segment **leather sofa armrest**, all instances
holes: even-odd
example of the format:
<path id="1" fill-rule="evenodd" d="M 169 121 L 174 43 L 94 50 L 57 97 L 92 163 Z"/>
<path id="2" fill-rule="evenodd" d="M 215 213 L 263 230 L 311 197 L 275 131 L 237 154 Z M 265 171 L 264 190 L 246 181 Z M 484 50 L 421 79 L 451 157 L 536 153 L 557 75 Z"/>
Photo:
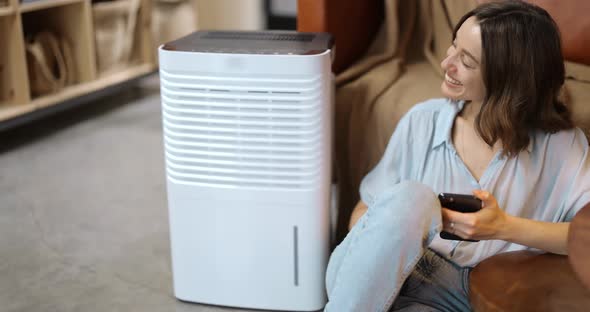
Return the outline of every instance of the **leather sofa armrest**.
<path id="1" fill-rule="evenodd" d="M 579 280 L 569 264 L 567 256 L 527 251 L 516 251 L 495 255 L 483 261 L 474 268 L 470 276 L 470 300 L 473 310 L 478 312 L 505 311 L 535 312 L 554 311 L 566 311 L 579 312 L 588 311 L 590 304 L 590 291 Z"/>
<path id="2" fill-rule="evenodd" d="M 336 49 L 335 58 L 333 67 L 334 73 L 339 73 L 362 56 L 369 46 L 377 32 L 383 20 L 384 12 L 384 4 L 383 0 L 298 0 L 297 30 L 304 32 L 329 32 L 334 36 Z"/>

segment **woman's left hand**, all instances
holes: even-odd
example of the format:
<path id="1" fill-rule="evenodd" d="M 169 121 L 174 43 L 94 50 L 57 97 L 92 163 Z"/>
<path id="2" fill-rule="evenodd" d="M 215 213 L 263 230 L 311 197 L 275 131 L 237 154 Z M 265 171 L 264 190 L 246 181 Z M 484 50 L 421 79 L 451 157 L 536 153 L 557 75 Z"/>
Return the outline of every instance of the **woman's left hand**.
<path id="1" fill-rule="evenodd" d="M 444 208 L 442 210 L 443 226 L 443 230 L 454 234 L 466 239 L 483 240 L 498 239 L 502 239 L 502 231 L 505 227 L 508 220 L 508 216 L 498 205 L 494 196 L 488 192 L 483 190 L 474 190 L 473 195 L 482 200 L 482 209 L 474 213 L 463 213 Z"/>

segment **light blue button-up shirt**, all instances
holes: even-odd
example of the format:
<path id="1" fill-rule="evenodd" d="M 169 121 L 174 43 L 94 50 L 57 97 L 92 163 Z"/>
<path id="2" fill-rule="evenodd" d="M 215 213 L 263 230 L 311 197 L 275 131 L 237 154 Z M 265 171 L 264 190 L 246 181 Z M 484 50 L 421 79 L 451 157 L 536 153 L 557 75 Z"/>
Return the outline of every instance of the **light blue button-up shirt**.
<path id="1" fill-rule="evenodd" d="M 525 150 L 510 158 L 501 156 L 501 151 L 493 158 L 479 181 L 475 179 L 457 153 L 452 141 L 452 129 L 455 117 L 463 107 L 463 102 L 455 102 L 445 99 L 433 99 L 416 105 L 400 120 L 379 163 L 362 181 L 360 189 L 361 200 L 371 207 L 376 196 L 385 189 L 404 180 L 418 181 L 431 187 L 435 193 L 445 192 L 449 193 L 472 194 L 472 190 L 479 189 L 487 190 L 495 196 L 500 207 L 510 215 L 547 222 L 559 222 L 570 221 L 577 211 L 590 201 L 590 163 L 588 155 L 588 141 L 580 129 L 572 129 L 551 134 L 539 131 L 531 135 L 530 143 Z M 525 249 L 529 247 L 498 240 L 468 242 L 444 240 L 437 236 L 430 244 L 431 248 L 461 266 L 473 266 L 488 257 L 501 252 Z"/>

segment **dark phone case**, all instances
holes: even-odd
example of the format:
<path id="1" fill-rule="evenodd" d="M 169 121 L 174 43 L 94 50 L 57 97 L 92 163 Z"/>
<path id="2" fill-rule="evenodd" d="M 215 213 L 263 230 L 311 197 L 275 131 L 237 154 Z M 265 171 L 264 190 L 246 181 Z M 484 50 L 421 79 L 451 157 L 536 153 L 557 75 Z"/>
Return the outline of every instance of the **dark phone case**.
<path id="1" fill-rule="evenodd" d="M 480 210 L 482 205 L 481 200 L 476 197 L 472 195 L 459 194 L 445 193 L 440 193 L 438 196 L 441 206 L 452 210 L 464 213 L 471 213 L 476 212 Z M 457 240 L 474 242 L 478 242 L 479 240 L 464 239 L 458 236 L 445 231 L 440 232 L 440 238 L 451 240 Z"/>

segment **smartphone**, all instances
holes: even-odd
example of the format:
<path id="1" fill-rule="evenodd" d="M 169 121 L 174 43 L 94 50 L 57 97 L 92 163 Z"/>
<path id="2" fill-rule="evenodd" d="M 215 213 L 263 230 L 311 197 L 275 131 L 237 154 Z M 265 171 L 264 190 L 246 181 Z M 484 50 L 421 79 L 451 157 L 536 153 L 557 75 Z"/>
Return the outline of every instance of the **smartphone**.
<path id="1" fill-rule="evenodd" d="M 482 203 L 480 199 L 472 195 L 461 194 L 445 193 L 440 193 L 438 196 L 441 206 L 447 208 L 451 210 L 460 212 L 465 213 L 471 213 L 479 211 L 482 207 Z M 458 236 L 448 232 L 444 231 L 440 233 L 440 238 L 451 240 L 458 240 L 476 242 L 479 240 L 465 239 Z"/>

